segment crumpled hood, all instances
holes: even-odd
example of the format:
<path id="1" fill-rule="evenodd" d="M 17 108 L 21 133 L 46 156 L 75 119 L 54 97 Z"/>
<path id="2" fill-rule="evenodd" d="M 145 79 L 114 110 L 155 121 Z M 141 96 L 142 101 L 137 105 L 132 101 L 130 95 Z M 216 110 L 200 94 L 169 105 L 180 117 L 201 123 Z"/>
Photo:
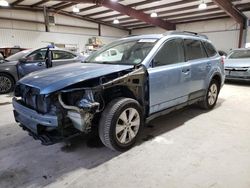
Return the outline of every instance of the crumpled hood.
<path id="1" fill-rule="evenodd" d="M 250 67 L 250 58 L 248 59 L 225 59 L 225 67 L 230 67 L 239 68 L 246 67 Z"/>
<path id="2" fill-rule="evenodd" d="M 40 94 L 48 94 L 64 88 L 77 83 L 83 81 L 117 72 L 132 68 L 134 67 L 130 65 L 118 65 L 102 64 L 80 63 L 75 63 L 67 65 L 55 67 L 46 70 L 34 72 L 28 75 L 17 82 L 32 87 L 34 87 L 40 90 Z"/>

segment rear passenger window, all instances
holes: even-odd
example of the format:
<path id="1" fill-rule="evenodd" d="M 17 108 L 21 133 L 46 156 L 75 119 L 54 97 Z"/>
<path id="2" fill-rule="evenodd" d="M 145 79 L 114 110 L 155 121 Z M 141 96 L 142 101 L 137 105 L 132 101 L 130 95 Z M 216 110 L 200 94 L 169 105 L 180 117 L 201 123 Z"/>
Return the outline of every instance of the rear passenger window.
<path id="1" fill-rule="evenodd" d="M 186 39 L 185 38 L 184 43 L 186 55 L 186 59 L 188 60 L 192 60 L 204 58 L 207 58 L 207 55 L 203 46 L 201 42 L 201 41 L 198 40 Z"/>
<path id="2" fill-rule="evenodd" d="M 68 59 L 72 59 L 76 57 L 75 55 L 69 52 L 63 51 L 52 51 L 53 55 L 53 60 L 59 60 Z"/>
<path id="3" fill-rule="evenodd" d="M 181 39 L 174 39 L 165 43 L 163 46 L 156 55 L 154 59 L 154 66 L 160 66 L 172 64 L 183 62 L 185 62 L 183 44 L 183 40 Z"/>
<path id="4" fill-rule="evenodd" d="M 207 42 L 204 42 L 204 43 L 208 56 L 211 57 L 217 54 L 217 52 L 214 48 L 213 45 Z"/>

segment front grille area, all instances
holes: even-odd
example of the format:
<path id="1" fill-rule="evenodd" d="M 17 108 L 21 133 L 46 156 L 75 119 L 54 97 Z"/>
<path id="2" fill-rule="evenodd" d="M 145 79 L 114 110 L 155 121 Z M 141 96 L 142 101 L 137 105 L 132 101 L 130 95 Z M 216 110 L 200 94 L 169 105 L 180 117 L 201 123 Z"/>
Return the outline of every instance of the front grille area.
<path id="1" fill-rule="evenodd" d="M 49 110 L 50 103 L 50 99 L 45 95 L 40 95 L 38 89 L 23 85 L 18 85 L 15 91 L 15 96 L 20 97 L 21 97 L 23 104 L 28 107 L 41 113 L 47 113 Z"/>

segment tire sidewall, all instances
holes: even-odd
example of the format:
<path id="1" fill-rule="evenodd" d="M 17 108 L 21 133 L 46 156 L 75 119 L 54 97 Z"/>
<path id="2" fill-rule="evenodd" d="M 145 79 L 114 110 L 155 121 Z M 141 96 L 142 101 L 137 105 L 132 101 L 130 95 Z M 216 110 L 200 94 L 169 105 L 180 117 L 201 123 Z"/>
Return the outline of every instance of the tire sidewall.
<path id="1" fill-rule="evenodd" d="M 143 116 L 141 107 L 136 103 L 131 101 L 130 103 L 124 104 L 119 107 L 118 108 L 114 114 L 111 122 L 110 129 L 110 135 L 112 142 L 112 144 L 116 149 L 121 150 L 125 150 L 129 149 L 134 145 L 142 127 L 143 123 Z M 140 123 L 139 128 L 137 134 L 129 143 L 125 144 L 120 143 L 117 138 L 116 135 L 116 124 L 119 117 L 123 111 L 127 109 L 128 108 L 132 108 L 136 109 L 139 114 L 140 118 Z"/>
<path id="2" fill-rule="evenodd" d="M 0 94 L 5 94 L 10 92 L 13 91 L 15 82 L 14 81 L 12 77 L 6 74 L 2 73 L 0 73 L 0 76 L 3 76 L 7 78 L 11 81 L 11 85 L 10 89 L 5 92 L 0 92 Z"/>
<path id="3" fill-rule="evenodd" d="M 209 85 L 206 96 L 206 100 L 205 98 L 206 102 L 206 105 L 208 109 L 210 109 L 214 108 L 215 104 L 216 105 L 218 97 L 220 90 L 218 82 L 216 80 L 212 80 Z M 209 93 L 210 87 L 214 84 L 215 84 L 217 88 L 217 95 L 215 101 L 213 105 L 210 105 L 208 101 L 209 97 L 208 95 Z"/>

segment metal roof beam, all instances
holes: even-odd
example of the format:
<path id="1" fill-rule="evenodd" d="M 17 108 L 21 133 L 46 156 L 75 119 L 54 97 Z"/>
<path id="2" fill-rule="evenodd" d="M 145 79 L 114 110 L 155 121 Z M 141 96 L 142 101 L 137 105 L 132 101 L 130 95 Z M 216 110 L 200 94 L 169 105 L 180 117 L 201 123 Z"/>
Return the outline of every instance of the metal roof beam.
<path id="1" fill-rule="evenodd" d="M 57 11 L 60 10 L 71 7 L 77 4 L 78 3 L 69 3 L 61 6 L 59 6 L 55 8 Z"/>
<path id="2" fill-rule="evenodd" d="M 43 4 L 49 2 L 49 0 L 44 0 L 40 1 L 31 5 L 31 7 L 38 6 Z"/>
<path id="3" fill-rule="evenodd" d="M 244 24 L 246 18 L 245 17 L 240 11 L 235 8 L 231 1 L 227 0 L 212 0 L 215 4 L 223 10 L 238 23 L 240 24 Z"/>
<path id="4" fill-rule="evenodd" d="M 14 1 L 12 4 L 11 2 L 11 6 L 13 6 L 17 5 L 25 0 L 18 0 Z"/>
<path id="5" fill-rule="evenodd" d="M 143 12 L 121 4 L 116 2 L 113 2 L 109 0 L 74 0 L 70 2 L 79 3 L 95 3 L 98 5 L 105 6 L 103 7 L 109 8 L 122 14 L 127 15 L 133 18 L 138 19 L 152 25 L 168 30 L 175 30 L 176 28 L 175 24 L 173 24 L 167 21 L 164 21 L 158 18 L 152 18 L 147 14 L 146 14 Z M 62 0 L 64 1 L 66 0 Z"/>

